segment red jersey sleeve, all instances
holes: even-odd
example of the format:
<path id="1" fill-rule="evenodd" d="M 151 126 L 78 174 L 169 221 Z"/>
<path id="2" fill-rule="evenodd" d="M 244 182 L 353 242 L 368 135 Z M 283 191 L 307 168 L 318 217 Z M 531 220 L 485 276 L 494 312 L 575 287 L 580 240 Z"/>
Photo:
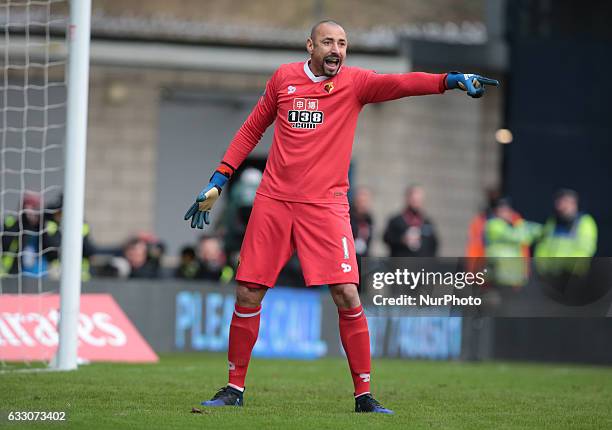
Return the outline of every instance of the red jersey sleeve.
<path id="1" fill-rule="evenodd" d="M 434 94 L 441 94 L 446 90 L 445 81 L 446 74 L 433 74 L 418 72 L 414 72 L 402 74 L 379 74 L 370 70 L 357 69 L 353 77 L 354 88 L 358 99 L 364 104 L 381 102 L 398 99 L 403 97 Z"/>
<path id="2" fill-rule="evenodd" d="M 259 100 L 246 120 L 237 132 L 231 142 L 222 160 L 224 162 L 237 169 L 258 143 L 266 130 L 275 120 L 277 113 L 277 92 L 280 70 L 279 68 L 274 74 L 267 83 L 264 93 Z"/>

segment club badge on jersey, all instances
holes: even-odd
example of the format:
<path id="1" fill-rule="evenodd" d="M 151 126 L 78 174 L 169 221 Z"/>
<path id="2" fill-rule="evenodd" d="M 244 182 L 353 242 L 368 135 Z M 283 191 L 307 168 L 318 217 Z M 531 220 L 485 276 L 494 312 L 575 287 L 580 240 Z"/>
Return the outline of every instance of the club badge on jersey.
<path id="1" fill-rule="evenodd" d="M 292 126 L 294 128 L 309 129 L 315 129 L 318 125 L 323 123 L 324 115 L 322 111 L 318 110 L 318 99 L 300 98 L 293 98 L 293 109 L 288 111 L 288 121 Z"/>

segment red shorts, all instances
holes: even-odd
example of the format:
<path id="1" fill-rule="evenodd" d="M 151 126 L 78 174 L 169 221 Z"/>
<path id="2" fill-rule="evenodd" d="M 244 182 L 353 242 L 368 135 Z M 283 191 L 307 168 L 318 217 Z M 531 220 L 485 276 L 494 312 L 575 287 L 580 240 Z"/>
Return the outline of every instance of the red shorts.
<path id="1" fill-rule="evenodd" d="M 239 265 L 235 280 L 273 287 L 281 270 L 296 250 L 301 265 L 306 285 L 310 286 L 317 285 L 345 283 L 360 283 L 349 214 L 349 206 L 345 204 L 318 204 L 281 201 L 257 194 L 241 248 Z"/>

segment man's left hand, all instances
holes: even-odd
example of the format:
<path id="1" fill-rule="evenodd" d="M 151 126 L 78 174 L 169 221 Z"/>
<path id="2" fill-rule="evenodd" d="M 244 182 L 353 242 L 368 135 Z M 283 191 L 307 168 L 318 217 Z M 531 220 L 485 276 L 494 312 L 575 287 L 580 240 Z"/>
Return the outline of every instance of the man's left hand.
<path id="1" fill-rule="evenodd" d="M 479 98 L 483 96 L 485 92 L 485 85 L 492 85 L 498 88 L 499 84 L 499 81 L 489 78 L 474 74 L 465 74 L 457 72 L 448 72 L 446 79 L 446 87 L 449 89 L 453 89 L 458 88 L 467 92 L 467 94 L 473 98 Z"/>

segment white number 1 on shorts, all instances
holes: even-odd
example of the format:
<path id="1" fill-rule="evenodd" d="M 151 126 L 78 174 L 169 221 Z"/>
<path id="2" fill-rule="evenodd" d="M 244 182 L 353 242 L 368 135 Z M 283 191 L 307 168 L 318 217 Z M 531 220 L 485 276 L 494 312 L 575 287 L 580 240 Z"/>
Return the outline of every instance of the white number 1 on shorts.
<path id="1" fill-rule="evenodd" d="M 344 254 L 344 259 L 349 259 L 349 252 L 348 245 L 348 241 L 346 237 L 342 237 L 342 243 Z"/>

